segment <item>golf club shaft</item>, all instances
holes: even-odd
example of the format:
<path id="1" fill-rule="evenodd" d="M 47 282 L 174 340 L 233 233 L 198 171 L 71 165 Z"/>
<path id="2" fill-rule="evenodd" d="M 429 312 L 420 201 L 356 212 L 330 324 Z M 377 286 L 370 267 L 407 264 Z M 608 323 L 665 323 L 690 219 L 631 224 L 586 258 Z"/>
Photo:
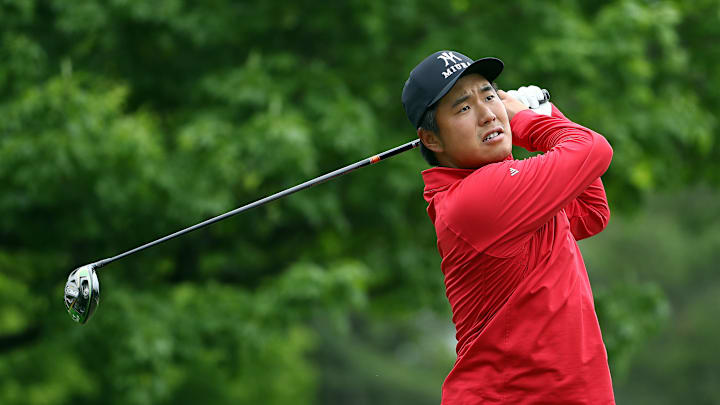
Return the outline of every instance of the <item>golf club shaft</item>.
<path id="1" fill-rule="evenodd" d="M 412 149 L 418 146 L 421 140 L 417 139 L 381 153 L 367 158 L 352 164 L 292 187 L 212 218 L 197 224 L 143 245 L 110 258 L 103 259 L 97 262 L 93 263 L 94 268 L 98 268 L 132 254 L 193 231 L 253 208 L 263 205 L 267 203 L 340 176 L 359 168 L 364 167 Z"/>

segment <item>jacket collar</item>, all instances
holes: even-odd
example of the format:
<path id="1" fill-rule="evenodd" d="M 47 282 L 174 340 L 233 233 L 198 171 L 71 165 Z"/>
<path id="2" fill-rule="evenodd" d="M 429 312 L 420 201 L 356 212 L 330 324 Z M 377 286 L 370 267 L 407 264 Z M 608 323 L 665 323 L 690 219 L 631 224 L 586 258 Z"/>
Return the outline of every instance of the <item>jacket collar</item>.
<path id="1" fill-rule="evenodd" d="M 438 166 L 423 171 L 421 172 L 425 186 L 423 194 L 426 201 L 430 202 L 434 195 L 439 192 L 444 191 L 452 185 L 465 178 L 477 170 L 481 169 L 483 166 L 477 169 L 462 169 Z M 512 154 L 503 160 L 513 160 Z"/>
<path id="2" fill-rule="evenodd" d="M 424 193 L 426 200 L 437 192 L 442 191 L 458 181 L 463 179 L 475 171 L 472 169 L 462 169 L 437 166 L 423 171 L 421 172 L 425 184 Z"/>

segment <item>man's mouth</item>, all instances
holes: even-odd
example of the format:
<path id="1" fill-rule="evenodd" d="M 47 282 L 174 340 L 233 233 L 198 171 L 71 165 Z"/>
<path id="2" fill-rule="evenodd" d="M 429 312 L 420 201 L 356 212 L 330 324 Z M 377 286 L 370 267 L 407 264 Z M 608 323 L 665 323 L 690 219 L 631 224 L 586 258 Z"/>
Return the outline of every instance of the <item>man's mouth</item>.
<path id="1" fill-rule="evenodd" d="M 504 132 L 502 128 L 498 127 L 488 132 L 483 139 L 482 142 L 487 142 L 497 137 L 502 135 L 503 133 Z"/>

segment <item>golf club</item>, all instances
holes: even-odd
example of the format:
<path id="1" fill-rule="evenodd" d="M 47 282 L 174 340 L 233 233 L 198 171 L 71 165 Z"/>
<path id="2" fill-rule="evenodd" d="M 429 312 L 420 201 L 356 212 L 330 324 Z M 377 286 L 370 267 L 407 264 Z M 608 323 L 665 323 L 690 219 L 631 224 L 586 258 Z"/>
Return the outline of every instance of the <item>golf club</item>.
<path id="1" fill-rule="evenodd" d="M 417 139 L 315 178 L 261 199 L 176 232 L 115 256 L 97 261 L 77 268 L 70 273 L 64 289 L 64 302 L 67 310 L 73 320 L 81 324 L 86 323 L 96 310 L 99 303 L 100 294 L 99 281 L 95 270 L 112 262 L 161 243 L 259 206 L 348 173 L 352 171 L 381 161 L 419 146 L 421 140 Z M 548 91 L 543 89 L 544 98 L 541 103 L 547 102 L 550 96 Z"/>
<path id="2" fill-rule="evenodd" d="M 246 205 L 148 243 L 118 255 L 79 267 L 71 272 L 66 283 L 64 293 L 65 297 L 64 301 L 68 312 L 74 321 L 83 324 L 92 316 L 99 303 L 100 290 L 96 270 L 110 263 L 132 254 L 222 220 L 229 217 L 259 206 L 348 173 L 359 168 L 373 164 L 419 146 L 421 140 L 417 139 L 331 172 L 261 199 Z"/>

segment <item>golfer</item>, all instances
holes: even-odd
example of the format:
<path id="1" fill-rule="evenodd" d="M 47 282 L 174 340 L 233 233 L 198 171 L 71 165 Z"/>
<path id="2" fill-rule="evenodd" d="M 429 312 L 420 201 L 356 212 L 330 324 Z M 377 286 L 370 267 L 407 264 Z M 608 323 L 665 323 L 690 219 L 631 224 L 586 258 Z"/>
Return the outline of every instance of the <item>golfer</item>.
<path id="1" fill-rule="evenodd" d="M 493 86 L 504 65 L 498 58 L 471 59 L 455 51 L 439 51 L 427 57 L 413 69 L 403 89 L 402 100 L 407 115 L 422 142 L 421 152 L 433 167 L 422 172 L 427 211 L 435 227 L 444 280 L 456 330 L 457 359 L 442 388 L 442 405 L 499 404 L 615 404 L 608 361 L 595 310 L 590 284 L 577 241 L 601 232 L 609 221 L 609 209 L 600 177 L 611 163 L 612 149 L 604 137 L 567 119 L 556 107 L 547 103 L 546 116 Z M 544 154 L 522 160 L 512 159 L 512 144 Z M 521 88 L 517 96 L 529 105 L 537 107 L 536 88 Z"/>

